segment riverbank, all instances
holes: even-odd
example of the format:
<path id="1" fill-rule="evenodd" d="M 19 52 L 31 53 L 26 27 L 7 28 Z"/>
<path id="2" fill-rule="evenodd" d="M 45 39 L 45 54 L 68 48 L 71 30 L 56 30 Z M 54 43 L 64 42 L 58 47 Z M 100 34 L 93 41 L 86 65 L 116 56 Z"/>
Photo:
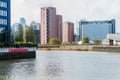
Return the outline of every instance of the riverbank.
<path id="1" fill-rule="evenodd" d="M 58 47 L 57 45 L 57 47 L 53 46 L 52 47 L 48 46 L 49 47 L 42 46 L 44 47 L 38 47 L 37 51 L 38 50 L 40 50 L 45 51 L 43 50 L 47 51 L 50 50 L 54 51 L 52 50 L 57 51 L 94 51 L 107 52 L 120 52 L 120 46 L 115 46 L 101 45 L 65 45 L 63 46 L 64 45 Z"/>

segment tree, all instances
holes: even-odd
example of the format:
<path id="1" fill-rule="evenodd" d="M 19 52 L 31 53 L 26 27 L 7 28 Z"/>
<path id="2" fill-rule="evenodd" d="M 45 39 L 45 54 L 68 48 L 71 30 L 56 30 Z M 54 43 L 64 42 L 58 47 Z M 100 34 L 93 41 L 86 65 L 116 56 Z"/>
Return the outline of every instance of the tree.
<path id="1" fill-rule="evenodd" d="M 26 30 L 26 42 L 34 43 L 35 41 L 35 36 L 34 31 L 32 26 L 31 26 L 27 29 Z"/>
<path id="2" fill-rule="evenodd" d="M 89 42 L 89 38 L 87 36 L 83 38 L 82 43 L 83 44 L 88 44 Z"/>
<path id="3" fill-rule="evenodd" d="M 60 45 L 61 44 L 60 40 L 56 38 L 53 38 L 49 40 L 49 44 L 52 45 Z"/>

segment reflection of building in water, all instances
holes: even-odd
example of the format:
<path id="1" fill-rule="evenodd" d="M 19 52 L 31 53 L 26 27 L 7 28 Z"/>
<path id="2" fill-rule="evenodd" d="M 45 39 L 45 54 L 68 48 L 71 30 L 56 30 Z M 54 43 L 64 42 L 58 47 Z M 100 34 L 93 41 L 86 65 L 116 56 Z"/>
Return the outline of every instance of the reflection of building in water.
<path id="1" fill-rule="evenodd" d="M 49 63 L 46 67 L 46 75 L 50 77 L 57 77 L 62 76 L 63 70 L 63 68 L 61 64 L 59 63 Z"/>

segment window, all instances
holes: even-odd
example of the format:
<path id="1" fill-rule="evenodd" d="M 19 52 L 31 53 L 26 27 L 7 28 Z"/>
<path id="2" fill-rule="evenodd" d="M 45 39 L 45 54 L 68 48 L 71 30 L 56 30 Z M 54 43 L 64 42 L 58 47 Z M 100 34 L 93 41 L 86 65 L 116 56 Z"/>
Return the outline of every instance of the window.
<path id="1" fill-rule="evenodd" d="M 7 16 L 7 11 L 4 11 L 3 14 L 3 16 Z"/>
<path id="2" fill-rule="evenodd" d="M 3 21 L 4 26 L 5 25 L 7 25 L 7 20 L 5 18 Z"/>
<path id="3" fill-rule="evenodd" d="M 7 19 L 0 19 L 0 24 L 3 25 L 7 25 Z"/>
<path id="4" fill-rule="evenodd" d="M 0 1 L 0 7 L 8 8 L 7 7 L 7 2 Z"/>
<path id="5" fill-rule="evenodd" d="M 7 16 L 7 11 L 0 10 L 0 16 Z"/>

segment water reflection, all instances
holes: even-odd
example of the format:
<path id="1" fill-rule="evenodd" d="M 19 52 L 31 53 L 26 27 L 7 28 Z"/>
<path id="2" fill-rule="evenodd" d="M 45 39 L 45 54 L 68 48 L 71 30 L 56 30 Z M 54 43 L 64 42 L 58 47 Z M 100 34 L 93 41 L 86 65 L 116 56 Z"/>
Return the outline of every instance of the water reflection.
<path id="1" fill-rule="evenodd" d="M 5 62 L 1 61 L 0 64 L 0 80 L 9 80 L 10 76 L 9 76 L 11 72 L 12 68 L 12 64 L 11 66 L 10 62 L 4 61 Z"/>
<path id="2" fill-rule="evenodd" d="M 62 76 L 63 72 L 64 72 L 63 68 L 61 64 L 56 62 L 50 62 L 52 63 L 48 63 L 46 66 L 46 76 L 53 77 L 58 77 Z"/>
<path id="3" fill-rule="evenodd" d="M 36 72 L 34 60 L 33 59 L 29 60 L 31 59 L 27 59 L 23 60 L 17 60 L 3 61 L 0 62 L 0 80 L 22 80 L 20 79 L 24 80 L 28 80 L 26 78 L 28 75 L 33 76 L 35 73 Z"/>
<path id="4" fill-rule="evenodd" d="M 14 60 L 12 61 L 0 61 L 0 80 L 120 80 L 120 54 L 116 54 L 96 52 L 79 52 L 73 51 L 75 52 L 69 51 L 62 52 L 58 51 L 45 51 L 47 52 L 38 51 L 37 54 L 37 58 L 35 59 Z"/>
<path id="5" fill-rule="evenodd" d="M 17 72 L 17 71 L 21 72 L 21 73 L 26 75 L 29 74 L 27 75 L 34 74 L 36 72 L 35 67 L 35 63 L 34 62 L 26 61 L 24 62 L 18 63 L 14 63 L 13 66 L 14 71 L 13 69 L 13 71 Z M 19 69 L 20 70 L 18 70 L 18 69 Z"/>

